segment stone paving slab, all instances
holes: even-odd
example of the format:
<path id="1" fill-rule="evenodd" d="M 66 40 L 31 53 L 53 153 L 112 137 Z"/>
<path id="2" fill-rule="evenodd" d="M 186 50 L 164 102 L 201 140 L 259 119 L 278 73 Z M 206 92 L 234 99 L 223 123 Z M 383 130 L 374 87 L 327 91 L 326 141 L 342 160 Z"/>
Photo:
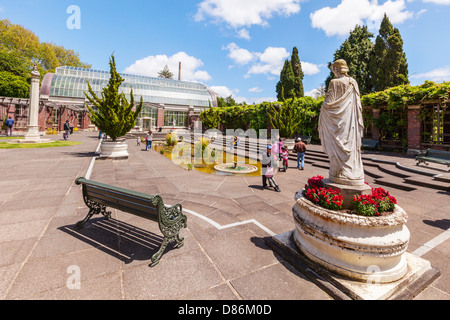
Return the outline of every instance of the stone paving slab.
<path id="1" fill-rule="evenodd" d="M 261 187 L 261 177 L 242 177 L 209 175 L 194 171 L 186 171 L 154 151 L 146 152 L 129 139 L 129 160 L 99 160 L 94 163 L 91 179 L 141 192 L 161 194 L 166 204 L 181 203 L 188 218 L 188 227 L 181 232 L 186 244 L 178 249 L 170 246 L 155 269 L 148 266 L 151 257 L 158 249 L 162 238 L 156 223 L 115 210 L 110 221 L 94 217 L 83 230 L 75 230 L 73 225 L 87 214 L 80 187 L 74 184 L 75 178 L 86 175 L 99 142 L 95 133 L 77 133 L 69 138 L 84 142 L 80 145 L 65 148 L 0 150 L 0 165 L 4 170 L 0 190 L 0 299 L 119 299 L 246 300 L 328 300 L 333 298 L 294 268 L 266 245 L 264 239 L 294 229 L 291 211 L 294 202 L 294 195 L 313 175 L 327 176 L 327 169 L 307 164 L 304 171 L 295 169 L 295 161 L 291 161 L 289 170 L 274 176 L 281 188 L 281 194 Z M 448 221 L 449 193 L 419 187 L 414 191 L 390 190 L 409 215 L 408 226 L 411 232 L 410 253 L 443 234 L 450 226 Z M 450 268 L 448 264 L 450 240 L 446 239 L 421 256 L 441 271 L 441 276 L 414 299 L 450 299 Z M 375 153 L 367 156 L 401 163 L 415 168 L 414 159 L 393 154 Z M 431 165 L 423 170 L 446 174 L 440 166 Z M 80 288 L 74 287 L 76 280 L 80 280 Z M 321 146 L 309 146 L 320 151 Z"/>

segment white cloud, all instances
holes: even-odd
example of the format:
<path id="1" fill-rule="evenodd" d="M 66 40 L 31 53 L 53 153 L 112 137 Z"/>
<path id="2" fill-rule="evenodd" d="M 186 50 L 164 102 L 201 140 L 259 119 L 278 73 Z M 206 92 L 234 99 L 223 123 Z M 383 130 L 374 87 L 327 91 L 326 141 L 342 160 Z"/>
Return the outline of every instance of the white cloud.
<path id="1" fill-rule="evenodd" d="M 325 7 L 310 14 L 313 28 L 323 29 L 327 36 L 345 36 L 358 25 L 370 24 L 371 25 L 379 24 L 383 18 L 385 12 L 393 24 L 399 24 L 414 16 L 412 12 L 406 11 L 405 0 L 390 0 L 386 1 L 382 4 L 378 4 L 378 0 L 341 0 L 341 3 L 335 8 Z"/>
<path id="2" fill-rule="evenodd" d="M 254 62 L 250 67 L 246 76 L 247 79 L 252 74 L 265 74 L 269 76 L 273 75 L 275 76 L 279 75 L 284 64 L 285 60 L 289 58 L 290 54 L 285 48 L 279 47 L 267 47 L 263 53 L 253 53 L 245 49 L 241 48 L 234 43 L 231 43 L 222 49 L 229 51 L 228 56 L 231 59 L 238 65 L 246 65 L 252 62 Z M 308 62 L 302 61 L 302 69 L 305 75 L 314 75 L 320 72 L 320 69 L 318 65 Z"/>
<path id="3" fill-rule="evenodd" d="M 209 17 L 213 22 L 218 24 L 223 23 L 229 27 L 237 29 L 244 27 L 250 27 L 254 25 L 265 26 L 269 25 L 268 20 L 275 15 L 285 16 L 287 17 L 300 11 L 300 0 L 203 0 L 198 6 L 198 10 L 195 16 L 195 21 L 202 21 Z M 248 30 L 241 29 L 238 33 L 239 37 L 249 39 Z"/>
<path id="4" fill-rule="evenodd" d="M 305 62 L 301 61 L 302 69 L 303 73 L 306 75 L 314 75 L 320 72 L 319 66 L 315 64 L 307 62 Z"/>
<path id="5" fill-rule="evenodd" d="M 232 90 L 225 86 L 211 86 L 210 89 L 217 93 L 219 97 L 227 97 L 237 95 L 235 94 L 239 93 L 239 90 L 237 89 Z"/>
<path id="6" fill-rule="evenodd" d="M 423 2 L 427 2 L 437 4 L 446 5 L 450 5 L 450 0 L 423 0 Z"/>
<path id="7" fill-rule="evenodd" d="M 237 37 L 243 39 L 250 40 L 251 38 L 248 30 L 244 28 L 243 28 L 237 31 Z"/>
<path id="8" fill-rule="evenodd" d="M 313 90 L 305 92 L 305 94 L 304 92 L 305 96 L 313 97 L 313 98 L 317 97 L 320 93 L 320 90 L 318 89 L 313 89 Z"/>
<path id="9" fill-rule="evenodd" d="M 427 9 L 423 9 L 421 10 L 415 14 L 415 18 L 417 19 L 418 18 L 428 11 Z"/>
<path id="10" fill-rule="evenodd" d="M 228 56 L 231 59 L 236 63 L 240 65 L 244 65 L 249 63 L 250 62 L 255 59 L 255 55 L 249 51 L 241 48 L 234 43 L 230 43 L 229 45 L 223 48 L 224 49 L 229 51 Z"/>
<path id="11" fill-rule="evenodd" d="M 217 93 L 219 97 L 225 98 L 231 96 L 232 96 L 235 101 L 239 104 L 239 103 L 254 104 L 258 104 L 264 102 L 272 102 L 277 101 L 277 97 L 267 97 L 253 98 L 249 98 L 237 95 L 239 94 L 239 89 L 229 89 L 228 87 L 224 86 L 211 86 L 210 88 Z M 261 88 L 256 87 L 254 88 L 249 89 L 249 92 L 262 92 Z"/>
<path id="12" fill-rule="evenodd" d="M 166 55 L 161 55 L 149 56 L 143 59 L 137 61 L 133 64 L 125 69 L 123 73 L 127 73 L 146 76 L 157 77 L 159 71 L 163 70 L 166 64 L 169 69 L 174 75 L 174 79 L 178 79 L 179 62 L 182 62 L 181 80 L 188 81 L 207 81 L 211 79 L 211 76 L 205 70 L 199 70 L 203 65 L 202 61 L 184 52 L 179 52 L 169 57 Z"/>
<path id="13" fill-rule="evenodd" d="M 248 72 L 247 76 L 254 74 L 258 74 L 279 75 L 286 59 L 291 55 L 285 48 L 279 47 L 269 47 L 262 53 L 255 53 L 259 61 L 259 62 L 252 65 Z"/>
<path id="14" fill-rule="evenodd" d="M 450 79 L 450 66 L 445 66 L 447 67 L 438 68 L 431 71 L 425 73 L 415 74 L 411 75 L 410 78 L 421 79 L 435 81 L 449 81 Z"/>

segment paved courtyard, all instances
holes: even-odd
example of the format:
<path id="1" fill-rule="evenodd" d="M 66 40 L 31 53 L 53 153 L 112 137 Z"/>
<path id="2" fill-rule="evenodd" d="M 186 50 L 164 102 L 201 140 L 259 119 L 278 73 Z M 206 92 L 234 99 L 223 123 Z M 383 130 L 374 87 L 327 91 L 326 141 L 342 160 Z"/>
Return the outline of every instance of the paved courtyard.
<path id="1" fill-rule="evenodd" d="M 295 193 L 304 186 L 308 178 L 319 174 L 327 177 L 326 161 L 322 163 L 319 156 L 312 162 L 313 152 L 307 154 L 305 171 L 296 170 L 294 161 L 290 161 L 290 169 L 275 176 L 282 192 L 261 188 L 261 177 L 246 177 L 211 175 L 182 169 L 157 152 L 145 152 L 143 145 L 137 147 L 133 140 L 128 140 L 130 156 L 128 160 L 93 160 L 99 141 L 96 133 L 76 133 L 70 139 L 84 142 L 80 145 L 61 148 L 0 150 L 0 165 L 2 172 L 0 183 L 0 299 L 111 299 L 256 300 L 327 300 L 333 298 L 286 262 L 266 245 L 265 238 L 292 230 L 294 226 L 291 212 Z M 450 267 L 448 263 L 450 255 L 450 192 L 416 184 L 412 190 L 385 186 L 409 215 L 408 227 L 411 233 L 411 240 L 408 251 L 419 255 L 441 271 L 440 277 L 414 299 L 450 300 Z M 157 251 L 162 239 L 156 223 L 115 210 L 108 221 L 95 217 L 81 230 L 74 230 L 75 223 L 84 218 L 88 211 L 82 199 L 81 188 L 74 183 L 76 177 L 88 175 L 92 180 L 150 194 L 160 194 L 166 204 L 181 204 L 188 219 L 188 227 L 181 232 L 186 244 L 180 249 L 169 248 L 155 268 L 148 267 L 152 254 Z M 416 167 L 413 158 L 390 154 L 365 152 L 364 158 L 398 163 L 408 168 L 418 169 L 448 177 L 445 167 L 436 165 Z M 369 164 L 370 174 L 366 181 L 376 187 L 376 176 L 396 182 L 400 178 Z M 310 146 L 311 150 L 320 153 L 321 146 Z M 81 282 L 73 281 L 78 274 Z"/>

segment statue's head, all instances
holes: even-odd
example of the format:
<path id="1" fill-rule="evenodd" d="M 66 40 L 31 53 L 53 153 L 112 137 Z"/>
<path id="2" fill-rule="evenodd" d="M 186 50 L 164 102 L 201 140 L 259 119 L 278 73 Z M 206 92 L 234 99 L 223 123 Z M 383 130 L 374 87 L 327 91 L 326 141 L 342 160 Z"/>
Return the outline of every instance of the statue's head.
<path id="1" fill-rule="evenodd" d="M 330 68 L 333 73 L 335 73 L 335 75 L 338 76 L 336 73 L 337 72 L 338 74 L 348 76 L 348 74 L 347 74 L 349 70 L 348 66 L 345 60 L 341 59 L 338 59 L 332 64 Z"/>

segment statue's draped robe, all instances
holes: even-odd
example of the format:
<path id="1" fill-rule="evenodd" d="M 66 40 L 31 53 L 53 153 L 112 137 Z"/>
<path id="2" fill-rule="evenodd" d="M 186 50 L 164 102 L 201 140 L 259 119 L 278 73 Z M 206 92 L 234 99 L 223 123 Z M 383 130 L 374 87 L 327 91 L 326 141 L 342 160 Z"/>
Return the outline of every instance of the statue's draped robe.
<path id="1" fill-rule="evenodd" d="M 330 164 L 329 178 L 332 182 L 347 185 L 360 185 L 364 184 L 364 174 L 361 156 L 361 141 L 364 127 L 362 115 L 362 108 L 359 89 L 357 82 L 351 77 L 345 76 L 340 78 L 332 80 L 324 102 L 321 109 L 319 120 L 319 134 L 324 152 L 329 156 Z"/>

